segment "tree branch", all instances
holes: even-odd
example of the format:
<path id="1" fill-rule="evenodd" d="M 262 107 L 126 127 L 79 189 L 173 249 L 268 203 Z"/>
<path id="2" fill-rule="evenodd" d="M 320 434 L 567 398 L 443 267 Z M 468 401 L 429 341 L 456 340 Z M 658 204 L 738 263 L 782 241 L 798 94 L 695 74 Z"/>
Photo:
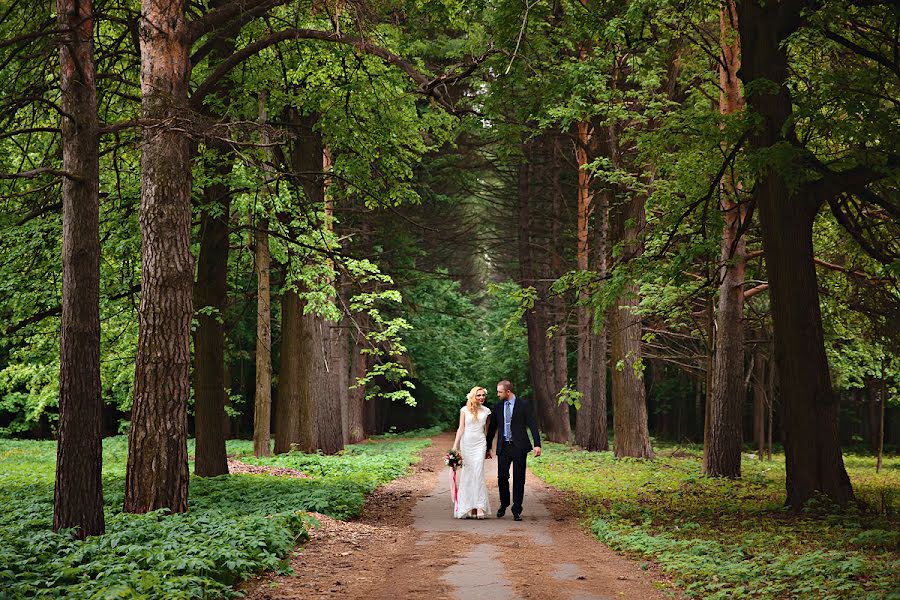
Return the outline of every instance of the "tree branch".
<path id="1" fill-rule="evenodd" d="M 862 47 L 850 40 L 842 36 L 827 29 L 823 29 L 823 33 L 826 38 L 836 42 L 841 45 L 859 55 L 870 59 L 878 63 L 892 71 L 895 75 L 900 76 L 900 67 L 892 61 L 872 51 Z"/>
<path id="2" fill-rule="evenodd" d="M 455 108 L 435 87 L 454 78 L 446 76 L 435 79 L 429 79 L 415 68 L 411 63 L 397 55 L 360 37 L 319 30 L 291 28 L 274 33 L 268 37 L 252 43 L 238 51 L 220 63 L 216 68 L 195 90 L 191 96 L 190 103 L 193 110 L 199 110 L 205 97 L 213 91 L 217 83 L 240 63 L 257 54 L 266 48 L 287 40 L 310 39 L 334 43 L 349 45 L 362 52 L 376 56 L 401 69 L 418 87 L 419 92 L 433 97 L 443 106 L 455 114 Z"/>
<path id="3" fill-rule="evenodd" d="M 204 35 L 228 24 L 233 19 L 238 18 L 247 22 L 277 6 L 286 4 L 291 0 L 234 0 L 229 3 L 208 12 L 203 16 L 192 21 L 188 28 L 188 36 L 191 44 Z M 247 19 L 247 14 L 253 14 L 253 18 Z"/>
<path id="4" fill-rule="evenodd" d="M 41 321 L 46 318 L 61 315 L 61 306 L 55 306 L 39 312 L 9 326 L 4 332 L 4 337 L 9 335 L 27 326 Z M 108 297 L 109 300 L 117 300 L 133 294 L 141 290 L 140 283 L 132 286 L 127 290 L 121 293 Z"/>
<path id="5" fill-rule="evenodd" d="M 47 174 L 57 176 L 65 177 L 73 181 L 81 182 L 84 179 L 71 173 L 49 167 L 42 167 L 33 170 L 14 173 L 0 173 L 0 180 L 5 179 L 32 178 Z"/>

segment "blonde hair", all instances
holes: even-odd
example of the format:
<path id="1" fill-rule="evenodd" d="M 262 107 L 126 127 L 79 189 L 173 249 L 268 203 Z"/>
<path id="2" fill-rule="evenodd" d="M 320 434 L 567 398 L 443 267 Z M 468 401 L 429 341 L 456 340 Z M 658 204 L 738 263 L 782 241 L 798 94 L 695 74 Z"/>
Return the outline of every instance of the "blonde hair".
<path id="1" fill-rule="evenodd" d="M 479 386 L 474 386 L 467 395 L 467 402 L 466 406 L 475 418 L 477 418 L 480 405 L 476 398 L 476 394 L 481 390 L 487 392 L 486 388 Z"/>

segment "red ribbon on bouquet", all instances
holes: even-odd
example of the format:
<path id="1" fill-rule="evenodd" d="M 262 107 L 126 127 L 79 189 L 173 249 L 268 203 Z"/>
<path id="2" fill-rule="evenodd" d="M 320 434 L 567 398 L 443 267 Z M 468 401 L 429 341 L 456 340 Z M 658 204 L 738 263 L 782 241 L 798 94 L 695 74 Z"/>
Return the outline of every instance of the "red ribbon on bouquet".
<path id="1" fill-rule="evenodd" d="M 451 467 L 451 496 L 454 503 L 454 517 L 458 509 L 458 495 L 457 474 L 456 476 L 457 469 Z"/>

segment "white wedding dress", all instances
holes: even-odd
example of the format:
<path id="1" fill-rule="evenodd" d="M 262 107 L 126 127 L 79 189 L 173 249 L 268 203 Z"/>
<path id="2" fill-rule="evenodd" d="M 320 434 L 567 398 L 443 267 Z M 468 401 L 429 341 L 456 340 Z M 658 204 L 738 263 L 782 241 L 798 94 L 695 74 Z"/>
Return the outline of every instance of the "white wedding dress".
<path id="1" fill-rule="evenodd" d="M 470 410 L 466 407 L 461 408 L 461 412 L 465 417 L 465 429 L 460 441 L 459 451 L 463 459 L 463 464 L 457 473 L 457 483 L 458 487 L 456 508 L 454 514 L 455 518 L 463 518 L 474 509 L 481 509 L 486 515 L 490 513 L 490 508 L 487 489 L 484 474 L 484 466 L 486 450 L 485 424 L 492 411 L 486 407 L 481 406 L 477 417 L 473 416 Z"/>

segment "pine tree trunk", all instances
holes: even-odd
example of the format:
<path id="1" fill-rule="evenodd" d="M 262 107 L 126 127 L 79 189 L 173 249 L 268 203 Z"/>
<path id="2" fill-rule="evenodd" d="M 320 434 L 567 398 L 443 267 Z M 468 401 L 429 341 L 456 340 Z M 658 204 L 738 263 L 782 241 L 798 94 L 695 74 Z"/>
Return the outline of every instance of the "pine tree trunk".
<path id="1" fill-rule="evenodd" d="M 614 446 L 615 457 L 630 457 L 653 458 L 653 453 L 650 442 L 645 387 L 642 379 L 641 318 L 636 312 L 639 301 L 637 284 L 626 284 L 622 294 L 608 312 L 611 348 Z M 622 260 L 626 261 L 644 251 L 641 236 L 645 224 L 644 198 L 634 194 L 611 213 L 611 239 L 623 242 Z M 614 165 L 621 164 L 618 147 L 618 135 L 614 125 L 609 130 L 611 155 Z"/>
<path id="2" fill-rule="evenodd" d="M 571 440 L 571 425 L 569 417 L 569 405 L 558 400 L 559 392 L 568 385 L 568 337 L 567 312 L 563 295 L 553 294 L 550 301 L 550 313 L 557 329 L 550 341 L 553 358 L 553 387 L 549 410 L 554 423 L 548 439 L 568 444 Z M 563 276 L 565 270 L 562 258 L 563 245 L 561 230 L 561 215 L 563 214 L 564 194 L 561 183 L 562 168 L 557 168 L 557 162 L 561 159 L 560 136 L 555 134 L 553 160 L 550 165 L 554 172 L 553 209 L 554 215 L 551 222 L 551 279 Z"/>
<path id="3" fill-rule="evenodd" d="M 774 329 L 775 357 L 783 403 L 782 421 L 785 445 L 787 505 L 798 509 L 818 491 L 843 505 L 854 497 L 841 454 L 838 432 L 838 402 L 831 385 L 825 349 L 812 242 L 812 225 L 822 199 L 804 187 L 794 192 L 775 167 L 770 167 L 758 178 L 754 191 L 762 232 Z M 761 119 L 750 140 L 754 148 L 763 149 L 784 142 L 792 116 L 792 106 L 787 86 L 788 62 L 783 42 L 801 25 L 800 3 L 794 0 L 780 4 L 775 11 L 755 0 L 749 0 L 739 5 L 739 27 L 743 43 L 741 76 L 745 86 L 760 79 L 768 79 L 767 87 L 748 97 L 748 104 Z M 774 83 L 778 91 L 769 91 Z"/>
<path id="4" fill-rule="evenodd" d="M 319 379 L 314 385 L 313 389 L 325 390 L 325 397 L 318 400 L 317 415 L 319 422 L 319 443 L 321 451 L 327 454 L 334 454 L 343 450 L 346 442 L 349 437 L 347 415 L 349 400 L 349 368 L 348 364 L 349 354 L 345 332 L 340 321 L 331 321 L 321 317 L 317 317 L 322 338 L 322 360 Z M 330 235 L 334 234 L 334 206 L 332 197 L 329 191 L 332 160 L 330 150 L 325 146 L 320 134 L 316 132 L 322 146 L 321 165 L 321 176 L 314 182 L 321 194 L 325 220 L 324 228 Z M 336 290 L 340 288 L 337 276 L 334 270 L 334 261 L 329 258 L 326 262 L 331 274 L 330 279 Z M 333 305 L 336 299 L 333 295 L 329 300 Z"/>
<path id="5" fill-rule="evenodd" d="M 720 281 L 713 371 L 708 442 L 705 446 L 703 470 L 706 475 L 734 478 L 740 477 L 741 471 L 742 423 L 744 394 L 743 305 L 743 289 L 746 255 L 745 238 L 739 231 L 747 213 L 737 200 L 738 181 L 731 180 L 723 183 L 721 191 L 721 207 L 724 213 L 719 272 Z M 720 8 L 720 25 L 721 63 L 719 67 L 720 79 L 720 113 L 733 114 L 743 109 L 743 100 L 737 73 L 740 67 L 740 39 L 737 33 L 736 12 L 733 0 L 729 0 Z"/>
<path id="6" fill-rule="evenodd" d="M 62 253 L 63 283 L 61 315 L 59 425 L 54 503 L 53 529 L 74 528 L 79 539 L 105 533 L 101 474 L 102 466 L 102 405 L 99 361 L 100 349 L 99 292 L 100 266 L 99 217 L 99 144 L 95 65 L 93 57 L 93 12 L 91 0 L 57 0 L 58 25 L 61 32 L 60 54 L 63 170 L 71 175 L 62 181 L 63 225 L 63 246 Z"/>
<path id="7" fill-rule="evenodd" d="M 271 408 L 272 404 L 271 391 L 272 366 L 271 349 L 272 344 L 271 331 L 270 263 L 268 232 L 268 219 L 263 218 L 258 222 L 255 234 L 255 247 L 257 282 L 257 325 L 256 348 L 256 376 L 254 414 L 254 453 L 257 457 L 270 455 L 271 419 Z"/>
<path id="8" fill-rule="evenodd" d="M 342 377 L 341 370 L 345 363 L 339 355 L 339 345 L 342 341 L 339 325 L 315 315 L 308 315 L 312 317 L 311 323 L 315 328 L 314 338 L 320 346 L 314 354 L 317 361 L 316 375 L 310 390 L 320 390 L 319 395 L 311 394 L 310 400 L 315 403 L 315 409 L 318 433 L 318 449 L 325 454 L 335 454 L 344 449 L 343 424 L 340 395 L 347 392 L 341 389 L 342 384 L 346 383 L 346 377 Z"/>
<path id="9" fill-rule="evenodd" d="M 626 456 L 652 459 L 653 455 L 649 437 L 648 419 L 644 385 L 641 375 L 636 369 L 641 356 L 641 318 L 635 312 L 638 303 L 637 294 L 637 286 L 626 286 L 626 295 L 621 296 L 609 314 L 611 344 L 614 441 L 614 453 L 617 458 Z"/>
<path id="10" fill-rule="evenodd" d="M 364 312 L 356 315 L 356 326 L 353 331 L 349 382 L 353 387 L 349 390 L 348 403 L 348 421 L 349 443 L 357 443 L 365 439 L 367 434 L 373 430 L 367 426 L 367 402 L 365 398 L 366 391 L 364 385 L 357 385 L 357 381 L 364 377 L 369 367 L 369 355 L 362 353 L 366 346 L 366 333 L 371 326 L 369 315 Z M 364 255 L 371 255 L 373 249 L 371 225 L 371 213 L 364 214 L 360 230 L 361 248 Z"/>
<path id="11" fill-rule="evenodd" d="M 200 247 L 198 261 L 196 290 L 197 326 L 194 345 L 195 413 L 196 450 L 195 455 L 195 475 L 212 477 L 228 473 L 225 444 L 225 345 L 224 314 L 227 302 L 227 285 L 229 240 L 230 189 L 222 180 L 231 172 L 230 152 L 225 144 L 211 142 L 210 150 L 216 153 L 214 171 L 218 179 L 203 189 L 205 205 L 216 207 L 213 211 L 207 209 L 201 214 Z M 214 310 L 214 314 L 205 314 L 203 309 L 208 307 Z"/>
<path id="12" fill-rule="evenodd" d="M 576 415 L 576 443 L 586 449 L 595 450 L 599 442 L 597 418 L 599 411 L 594 405 L 597 399 L 594 387 L 596 380 L 593 346 L 596 340 L 593 334 L 592 310 L 589 304 L 589 292 L 584 288 L 579 294 L 577 310 L 577 337 L 578 341 L 576 363 L 576 388 L 581 394 L 581 406 Z M 589 270 L 590 240 L 589 222 L 592 208 L 591 178 L 586 168 L 589 161 L 588 148 L 591 142 L 590 123 L 582 121 L 577 124 L 577 138 L 575 150 L 578 173 L 577 198 L 577 232 L 576 265 L 581 272 Z"/>
<path id="13" fill-rule="evenodd" d="M 582 394 L 581 406 L 576 417 L 576 443 L 584 449 L 593 451 L 608 450 L 606 395 L 607 343 L 605 326 L 599 334 L 594 334 L 593 309 L 587 305 L 589 294 L 586 290 L 579 295 L 578 318 L 577 388 Z M 578 124 L 578 143 L 576 147 L 576 160 L 578 167 L 578 185 L 577 266 L 579 270 L 587 270 L 591 267 L 589 257 L 594 256 L 593 270 L 600 279 L 606 276 L 606 249 L 609 199 L 607 190 L 601 193 L 599 206 L 594 208 L 590 174 L 584 169 L 590 160 L 587 150 L 591 143 L 590 123 L 582 122 Z M 594 248 L 590 246 L 590 216 L 595 213 Z"/>
<path id="14" fill-rule="evenodd" d="M 881 360 L 881 385 L 880 408 L 880 412 L 876 453 L 877 453 L 876 468 L 876 473 L 879 473 L 882 465 L 883 459 L 885 421 L 885 410 L 887 402 L 886 367 L 886 358 L 883 356 Z"/>
<path id="15" fill-rule="evenodd" d="M 205 208 L 201 216 L 200 241 L 195 298 L 197 325 L 194 342 L 195 424 L 196 449 L 195 454 L 195 474 L 199 476 L 216 476 L 228 473 L 225 443 L 230 424 L 225 408 L 228 401 L 225 371 L 225 334 L 224 313 L 227 305 L 229 241 L 229 228 L 231 191 L 226 181 L 232 169 L 234 153 L 226 142 L 207 139 L 207 149 L 212 155 L 209 167 L 215 179 L 203 189 Z M 209 57 L 210 65 L 216 65 L 234 52 L 235 44 L 232 36 L 222 36 L 214 42 Z M 232 103 L 228 86 L 217 86 L 215 93 L 216 99 L 226 108 Z M 210 9 L 219 8 L 226 0 L 211 0 Z M 208 116 L 215 119 L 222 118 L 212 109 L 207 107 Z M 215 314 L 203 314 L 206 307 L 214 308 Z"/>
<path id="16" fill-rule="evenodd" d="M 366 410 L 365 389 L 363 385 L 356 386 L 356 382 L 366 375 L 368 355 L 361 353 L 365 346 L 365 336 L 363 332 L 368 325 L 368 315 L 361 314 L 356 318 L 361 331 L 354 332 L 350 369 L 350 384 L 354 386 L 349 392 L 348 405 L 348 423 L 349 443 L 357 443 L 364 440 L 366 436 L 365 418 Z"/>
<path id="17" fill-rule="evenodd" d="M 877 452 L 878 446 L 879 417 L 878 398 L 878 391 L 877 387 L 878 383 L 874 378 L 868 377 L 864 381 L 866 404 L 866 410 L 867 416 L 866 429 L 864 438 L 873 452 Z"/>
<path id="18" fill-rule="evenodd" d="M 272 369 L 271 298 L 270 281 L 271 259 L 269 247 L 269 221 L 267 217 L 258 218 L 254 234 L 255 248 L 255 267 L 257 278 L 257 318 L 254 420 L 254 453 L 257 457 L 270 455 L 272 395 Z M 267 124 L 266 102 L 268 96 L 266 92 L 260 92 L 258 100 L 258 122 L 262 125 L 260 142 L 268 146 L 270 140 L 265 128 Z M 263 211 L 267 211 L 270 193 L 268 176 L 270 168 L 264 167 L 265 178 L 261 190 L 263 205 Z"/>
<path id="19" fill-rule="evenodd" d="M 758 459 L 762 460 L 764 455 L 765 445 L 765 426 L 766 404 L 765 375 L 765 368 L 764 355 L 757 349 L 754 355 L 753 418 L 753 437 Z"/>
<path id="20" fill-rule="evenodd" d="M 302 308 L 300 298 L 294 290 L 287 290 L 283 293 L 281 306 L 282 318 L 281 334 L 282 340 L 279 370 L 278 401 L 276 413 L 275 436 L 275 454 L 290 452 L 295 446 L 303 445 L 305 450 L 315 450 L 315 444 L 310 441 L 312 421 L 308 414 L 304 414 L 303 399 L 304 371 L 310 368 L 311 362 L 304 352 L 310 343 L 302 338 L 309 335 L 302 323 Z"/>
<path id="21" fill-rule="evenodd" d="M 546 336 L 546 327 L 539 304 L 536 300 L 535 308 L 525 311 L 525 317 L 529 355 L 529 367 L 533 387 L 534 403 L 543 436 L 552 441 L 562 441 L 554 427 L 556 423 L 550 404 L 555 401 L 555 394 L 551 388 L 553 383 L 554 364 Z M 520 282 L 523 287 L 536 287 L 536 279 L 531 250 L 531 232 L 532 222 L 530 202 L 533 151 L 529 142 L 525 147 L 525 156 L 522 163 L 518 166 L 517 183 L 517 218 L 518 250 L 520 269 Z"/>
<path id="22" fill-rule="evenodd" d="M 142 147 L 142 184 L 140 222 L 142 241 L 142 289 L 138 321 L 139 329 L 124 507 L 125 512 L 141 513 L 162 508 L 181 513 L 187 510 L 188 474 L 187 447 L 187 404 L 190 392 L 190 328 L 192 313 L 193 258 L 190 251 L 191 207 L 191 169 L 188 139 L 183 132 L 154 124 L 177 119 L 185 113 L 190 67 L 184 6 L 182 0 L 143 0 L 140 20 L 142 117 L 155 125 L 144 127 Z"/>

